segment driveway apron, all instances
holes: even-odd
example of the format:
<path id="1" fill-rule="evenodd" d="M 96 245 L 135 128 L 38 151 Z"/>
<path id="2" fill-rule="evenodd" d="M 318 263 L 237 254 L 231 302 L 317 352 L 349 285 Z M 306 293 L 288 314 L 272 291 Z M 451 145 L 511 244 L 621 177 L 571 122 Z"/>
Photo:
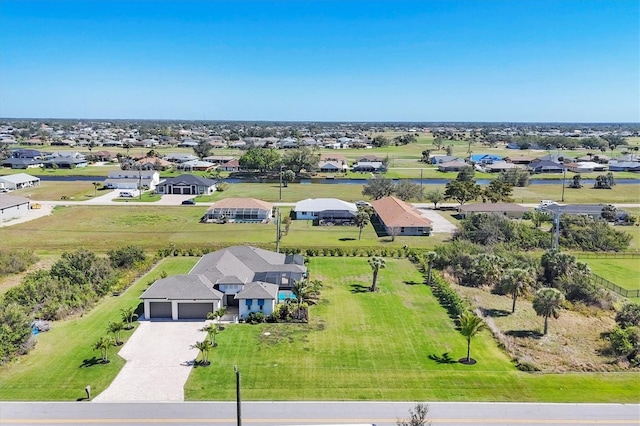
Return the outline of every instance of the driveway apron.
<path id="1" fill-rule="evenodd" d="M 126 364 L 108 388 L 95 397 L 92 401 L 105 402 L 150 401 L 184 401 L 184 385 L 191 371 L 193 362 L 198 354 L 198 350 L 190 347 L 197 342 L 206 339 L 206 333 L 199 331 L 205 325 L 205 321 L 141 321 L 137 329 L 120 351 L 119 355 L 126 360 Z M 94 388 L 94 392 L 101 391 Z"/>

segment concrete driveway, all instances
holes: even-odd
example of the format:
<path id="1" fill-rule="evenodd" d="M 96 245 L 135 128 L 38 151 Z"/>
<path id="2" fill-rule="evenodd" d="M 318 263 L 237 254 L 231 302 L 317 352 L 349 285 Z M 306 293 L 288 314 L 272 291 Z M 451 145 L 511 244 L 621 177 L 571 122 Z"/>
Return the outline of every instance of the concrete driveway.
<path id="1" fill-rule="evenodd" d="M 198 354 L 198 350 L 189 348 L 193 344 L 206 338 L 206 333 L 197 331 L 205 326 L 206 321 L 141 321 L 137 329 L 118 354 L 126 360 L 126 364 L 108 388 L 95 397 L 92 401 L 103 402 L 149 401 L 184 401 L 184 386 L 191 371 L 193 362 Z M 101 389 L 94 389 L 95 393 Z"/>
<path id="2" fill-rule="evenodd" d="M 432 233 L 447 233 L 451 234 L 455 232 L 456 226 L 436 211 L 424 204 L 417 204 L 417 203 L 413 206 L 418 209 L 422 216 L 427 218 L 432 221 Z"/>

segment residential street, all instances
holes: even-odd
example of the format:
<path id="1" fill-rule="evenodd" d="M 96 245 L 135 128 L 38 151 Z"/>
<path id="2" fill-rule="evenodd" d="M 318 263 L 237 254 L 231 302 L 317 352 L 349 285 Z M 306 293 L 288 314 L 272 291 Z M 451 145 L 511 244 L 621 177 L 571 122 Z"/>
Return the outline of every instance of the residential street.
<path id="1" fill-rule="evenodd" d="M 55 402 L 20 403 L 2 402 L 0 406 L 0 422 L 3 426 L 26 425 L 63 425 L 67 424 L 114 425 L 153 425 L 157 424 L 190 425 L 214 424 L 223 426 L 236 424 L 236 402 L 146 403 L 117 403 Z M 433 425 L 472 425 L 476 426 L 519 425 L 538 426 L 549 425 L 637 425 L 640 419 L 640 406 L 635 404 L 553 404 L 531 403 L 443 403 L 428 403 L 429 415 Z M 409 410 L 416 405 L 412 402 L 243 402 L 241 407 L 242 424 L 246 426 L 270 425 L 373 424 L 380 426 L 394 426 L 397 419 L 408 417 Z"/>

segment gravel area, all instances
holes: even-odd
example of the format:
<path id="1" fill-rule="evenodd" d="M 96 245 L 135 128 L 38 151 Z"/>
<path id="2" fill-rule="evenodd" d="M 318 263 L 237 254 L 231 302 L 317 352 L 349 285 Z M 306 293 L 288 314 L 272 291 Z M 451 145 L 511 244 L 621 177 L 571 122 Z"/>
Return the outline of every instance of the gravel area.
<path id="1" fill-rule="evenodd" d="M 192 368 L 193 363 L 199 351 L 190 347 L 198 341 L 202 341 L 206 337 L 206 333 L 197 330 L 205 325 L 206 321 L 141 321 L 137 329 L 118 354 L 126 360 L 126 364 L 108 388 L 95 397 L 92 401 L 101 402 L 155 401 L 184 401 L 184 387 Z"/>

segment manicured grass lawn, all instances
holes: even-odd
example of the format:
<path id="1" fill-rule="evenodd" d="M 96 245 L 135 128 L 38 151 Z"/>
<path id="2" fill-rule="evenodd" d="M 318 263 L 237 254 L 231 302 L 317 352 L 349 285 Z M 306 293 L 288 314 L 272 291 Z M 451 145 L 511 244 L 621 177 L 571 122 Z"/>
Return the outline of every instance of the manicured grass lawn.
<path id="1" fill-rule="evenodd" d="M 50 331 L 37 335 L 37 345 L 31 353 L 7 365 L 0 367 L 0 400 L 75 400 L 84 396 L 85 385 L 91 385 L 94 395 L 105 389 L 115 377 L 124 364 L 124 360 L 115 354 L 120 348 L 113 347 L 109 353 L 110 364 L 93 364 L 101 357 L 99 352 L 91 349 L 99 337 L 106 335 L 107 322 L 120 320 L 119 310 L 131 306 L 137 306 L 141 302 L 138 298 L 147 285 L 160 277 L 161 270 L 170 275 L 188 272 L 199 258 L 193 257 L 178 257 L 165 260 L 118 297 L 107 297 L 95 308 L 86 314 L 63 321 L 53 323 Z M 124 331 L 121 338 L 126 341 L 133 331 Z"/>
<path id="2" fill-rule="evenodd" d="M 72 206 L 55 208 L 52 215 L 2 229 L 2 247 L 13 248 L 31 248 L 38 252 L 58 252 L 83 247 L 95 251 L 102 252 L 129 244 L 140 246 L 148 250 L 155 250 L 166 247 L 172 243 L 180 247 L 199 246 L 217 246 L 235 244 L 260 244 L 275 248 L 276 230 L 274 223 L 266 224 L 205 224 L 199 222 L 207 207 L 195 206 L 185 206 L 122 205 L 106 208 L 102 206 Z M 293 221 L 289 233 L 281 239 L 281 247 L 336 247 L 377 247 L 381 245 L 396 247 L 408 246 L 429 248 L 442 242 L 447 236 L 443 234 L 427 237 L 398 237 L 392 243 L 388 237 L 378 238 L 370 224 L 363 229 L 362 240 L 358 241 L 358 228 L 353 226 L 313 227 L 309 221 Z"/>
<path id="3" fill-rule="evenodd" d="M 534 375 L 517 371 L 485 330 L 472 341 L 472 356 L 479 361 L 475 366 L 467 366 L 457 363 L 440 363 L 432 359 L 447 353 L 454 361 L 466 354 L 466 341 L 455 329 L 452 321 L 422 283 L 423 278 L 407 260 L 387 259 L 387 268 L 380 272 L 380 292 L 371 294 L 364 289 L 370 284 L 371 272 L 365 258 L 312 258 L 309 265 L 313 279 L 320 278 L 325 283 L 320 304 L 311 308 L 311 322 L 307 325 L 285 324 L 231 325 L 217 337 L 219 345 L 210 355 L 211 367 L 194 369 L 184 390 L 188 400 L 233 399 L 235 395 L 234 365 L 242 371 L 242 397 L 251 400 L 439 400 L 480 401 L 570 401 L 637 402 L 640 389 L 635 374 L 588 374 Z"/>
<path id="4" fill-rule="evenodd" d="M 14 191 L 10 194 L 18 196 L 27 197 L 35 201 L 58 201 L 64 196 L 75 201 L 84 201 L 93 198 L 94 195 L 101 196 L 111 191 L 109 190 L 95 190 L 91 181 L 76 181 L 62 182 L 44 181 L 38 186 Z"/>
<path id="5" fill-rule="evenodd" d="M 587 264 L 594 273 L 605 279 L 610 281 L 619 286 L 629 290 L 633 290 L 640 289 L 640 258 L 621 259 L 611 258 L 604 258 L 600 259 L 586 258 L 582 259 L 578 257 L 578 260 Z"/>

